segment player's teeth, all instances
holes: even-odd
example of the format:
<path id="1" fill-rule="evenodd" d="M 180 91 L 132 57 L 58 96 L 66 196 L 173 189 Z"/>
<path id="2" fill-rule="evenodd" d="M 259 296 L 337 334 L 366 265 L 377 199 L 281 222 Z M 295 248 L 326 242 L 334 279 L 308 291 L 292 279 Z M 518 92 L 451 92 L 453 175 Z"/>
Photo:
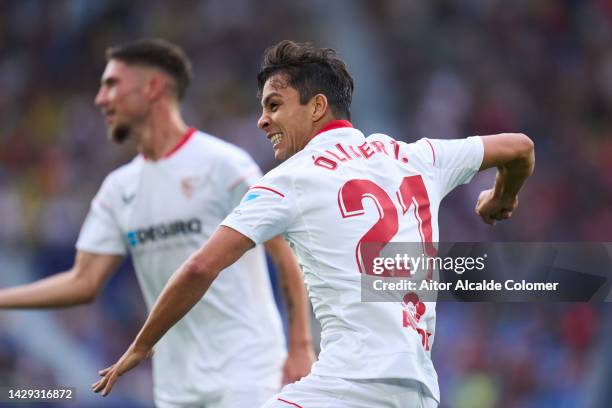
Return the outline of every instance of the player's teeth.
<path id="1" fill-rule="evenodd" d="M 281 138 L 282 138 L 282 134 L 279 133 L 272 136 L 270 140 L 273 145 L 274 145 L 280 142 Z"/>

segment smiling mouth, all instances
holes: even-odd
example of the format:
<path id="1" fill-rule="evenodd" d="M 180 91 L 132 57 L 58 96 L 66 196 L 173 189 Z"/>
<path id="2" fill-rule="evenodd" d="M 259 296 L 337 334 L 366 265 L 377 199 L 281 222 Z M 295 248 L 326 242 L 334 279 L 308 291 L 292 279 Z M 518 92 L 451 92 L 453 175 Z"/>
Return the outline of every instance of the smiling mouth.
<path id="1" fill-rule="evenodd" d="M 283 136 L 282 133 L 275 133 L 269 137 L 269 139 L 274 147 L 279 144 L 282 139 Z"/>

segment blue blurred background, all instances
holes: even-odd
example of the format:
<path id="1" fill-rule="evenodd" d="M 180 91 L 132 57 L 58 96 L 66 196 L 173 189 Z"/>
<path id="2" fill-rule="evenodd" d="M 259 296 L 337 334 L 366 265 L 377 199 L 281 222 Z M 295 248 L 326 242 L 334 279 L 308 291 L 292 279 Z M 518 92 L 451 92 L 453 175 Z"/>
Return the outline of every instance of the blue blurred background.
<path id="1" fill-rule="evenodd" d="M 206 1 L 8 0 L 0 1 L 0 287 L 26 282 L 72 267 L 74 242 L 91 200 L 105 175 L 134 156 L 134 146 L 115 146 L 107 142 L 104 122 L 93 102 L 103 68 L 105 47 L 145 36 L 161 36 L 184 47 L 194 64 L 195 78 L 183 106 L 188 123 L 246 148 L 265 171 L 274 166 L 271 148 L 255 124 L 259 114 L 255 78 L 264 48 L 286 38 L 335 48 L 347 62 L 356 82 L 352 123 L 366 133 L 378 131 L 409 142 L 421 137 L 446 138 L 511 131 L 525 132 L 536 142 L 537 168 L 521 195 L 521 205 L 512 220 L 490 229 L 472 213 L 478 192 L 493 184 L 494 170 L 478 175 L 472 183 L 453 192 L 442 207 L 440 219 L 442 241 L 612 241 L 612 0 L 551 0 L 333 1 L 210 0 Z M 473 408 L 500 407 L 612 407 L 612 392 L 608 379 L 612 373 L 612 308 L 607 304 L 566 304 L 439 304 L 437 334 L 433 354 L 442 390 L 442 407 Z M 59 385 L 77 387 L 77 406 L 152 406 L 150 366 L 146 365 L 124 378 L 108 400 L 89 392 L 97 370 L 116 360 L 131 340 L 146 316 L 142 298 L 128 261 L 93 304 L 67 310 L 0 312 L 0 384 L 26 388 Z"/>

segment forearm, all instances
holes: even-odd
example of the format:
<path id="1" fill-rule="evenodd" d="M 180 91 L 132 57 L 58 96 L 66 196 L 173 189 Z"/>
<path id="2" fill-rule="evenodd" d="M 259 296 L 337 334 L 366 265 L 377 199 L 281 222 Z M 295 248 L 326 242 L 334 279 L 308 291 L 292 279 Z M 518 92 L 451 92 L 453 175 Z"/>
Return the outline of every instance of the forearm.
<path id="1" fill-rule="evenodd" d="M 75 278 L 71 271 L 66 271 L 26 285 L 16 287 L 0 289 L 0 308 L 45 308 L 64 307 L 88 303 L 93 297 L 89 289 Z"/>
<path id="2" fill-rule="evenodd" d="M 272 257 L 279 275 L 280 285 L 282 289 L 287 310 L 289 325 L 288 329 L 289 339 L 289 348 L 311 347 L 310 314 L 307 296 L 303 280 L 303 276 L 296 258 L 286 242 L 281 237 L 277 237 L 266 243 L 266 248 Z"/>
<path id="3" fill-rule="evenodd" d="M 494 190 L 494 195 L 503 200 L 513 200 L 516 196 L 529 176 L 533 173 L 535 163 L 535 159 L 533 149 L 532 149 L 524 155 L 525 156 L 502 165 L 498 166 L 498 170 L 495 181 Z"/>
<path id="4" fill-rule="evenodd" d="M 480 170 L 484 170 L 491 167 L 495 167 L 498 169 L 493 190 L 493 197 L 504 202 L 514 202 L 519 191 L 528 177 L 533 173 L 535 162 L 534 143 L 527 135 L 520 133 L 503 133 L 495 135 L 484 136 L 480 137 L 483 143 L 484 152 Z"/>
<path id="5" fill-rule="evenodd" d="M 310 324 L 310 315 L 306 293 L 303 284 L 298 282 L 299 285 L 291 284 L 283 286 L 288 312 L 289 327 L 288 328 L 288 346 L 290 350 L 307 347 L 311 347 L 312 342 Z"/>

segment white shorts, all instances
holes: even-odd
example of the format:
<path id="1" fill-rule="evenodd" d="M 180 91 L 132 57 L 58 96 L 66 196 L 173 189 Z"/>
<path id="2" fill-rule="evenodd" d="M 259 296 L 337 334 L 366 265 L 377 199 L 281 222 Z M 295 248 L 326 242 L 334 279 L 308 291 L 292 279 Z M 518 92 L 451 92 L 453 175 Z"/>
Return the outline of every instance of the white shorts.
<path id="1" fill-rule="evenodd" d="M 298 382 L 285 386 L 282 391 L 269 400 L 262 408 L 433 408 L 438 407 L 438 403 L 424 385 L 417 381 L 408 379 L 382 379 L 360 380 L 318 376 L 310 374 Z"/>
<path id="2" fill-rule="evenodd" d="M 253 408 L 258 407 L 271 398 L 279 389 L 264 386 L 255 388 L 251 383 L 247 387 L 227 388 L 217 394 L 211 394 L 196 403 L 183 404 L 179 403 L 167 402 L 156 400 L 155 404 L 157 408 Z"/>

